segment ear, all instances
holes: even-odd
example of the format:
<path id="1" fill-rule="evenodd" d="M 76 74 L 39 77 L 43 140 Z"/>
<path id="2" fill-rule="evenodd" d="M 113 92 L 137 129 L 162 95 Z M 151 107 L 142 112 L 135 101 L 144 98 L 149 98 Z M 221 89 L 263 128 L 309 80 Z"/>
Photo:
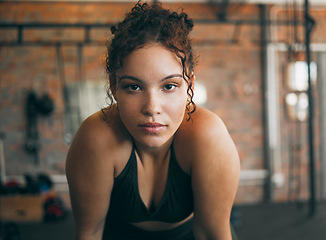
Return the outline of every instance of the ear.
<path id="1" fill-rule="evenodd" d="M 195 83 L 195 77 L 196 79 L 194 72 L 191 72 L 189 80 L 191 83 L 192 88 L 191 86 L 192 91 L 194 91 Z"/>

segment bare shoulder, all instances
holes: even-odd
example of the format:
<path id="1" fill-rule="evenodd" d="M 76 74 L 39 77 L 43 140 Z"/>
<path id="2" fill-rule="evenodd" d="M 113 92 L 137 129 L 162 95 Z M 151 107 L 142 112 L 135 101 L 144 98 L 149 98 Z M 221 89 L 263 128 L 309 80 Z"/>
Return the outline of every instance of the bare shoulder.
<path id="1" fill-rule="evenodd" d="M 238 154 L 235 145 L 232 140 L 224 123 L 217 115 L 208 110 L 199 107 L 192 116 L 192 121 L 184 121 L 180 128 L 176 134 L 175 142 L 177 159 L 181 159 L 180 163 L 187 163 L 183 166 L 188 166 L 189 172 L 192 178 L 192 186 L 194 198 L 194 210 L 195 214 L 194 223 L 194 231 L 196 236 L 201 236 L 208 235 L 215 239 L 230 239 L 229 224 L 229 219 L 232 206 L 237 189 L 240 169 L 240 164 Z"/>
<path id="2" fill-rule="evenodd" d="M 185 149 L 183 150 L 189 152 L 192 157 L 196 152 L 200 153 L 209 149 L 213 152 L 221 151 L 225 151 L 225 147 L 235 154 L 237 154 L 234 144 L 225 125 L 219 116 L 212 112 L 208 110 L 201 107 L 197 107 L 196 111 L 194 112 L 190 121 L 184 121 L 177 132 L 176 136 L 176 140 L 180 149 Z"/>
<path id="3" fill-rule="evenodd" d="M 111 110 L 110 116 L 111 118 L 107 122 L 105 118 L 108 113 L 99 111 L 88 117 L 81 125 L 75 136 L 73 144 L 76 143 L 84 144 L 87 143 L 85 147 L 90 148 L 94 147 L 96 150 L 103 151 L 116 149 L 117 146 L 122 144 L 127 141 L 129 136 L 121 123 L 119 118 L 117 114 L 111 113 L 115 110 Z"/>
<path id="4" fill-rule="evenodd" d="M 189 130 L 192 134 L 196 134 L 198 136 L 202 135 L 207 137 L 207 133 L 211 133 L 212 132 L 226 130 L 225 126 L 223 122 L 218 115 L 217 115 L 209 110 L 206 109 L 201 107 L 197 107 L 196 111 L 193 113 L 192 117 L 193 118 L 186 122 L 184 122 L 182 127 L 186 127 L 188 132 Z"/>
<path id="5" fill-rule="evenodd" d="M 128 151 L 125 150 L 131 145 L 128 136 L 119 123 L 119 119 L 112 119 L 111 123 L 105 122 L 103 113 L 99 111 L 88 118 L 83 122 L 76 134 L 68 152 L 66 163 L 66 171 L 72 208 L 76 223 L 76 233 L 81 235 L 84 234 L 94 234 L 100 237 L 104 226 L 105 218 L 109 205 L 111 192 L 118 163 L 124 158 L 128 159 Z"/>
<path id="6" fill-rule="evenodd" d="M 202 171 L 205 167 L 209 173 L 209 171 L 214 171 L 217 175 L 221 172 L 232 175 L 236 178 L 238 177 L 240 170 L 240 163 L 238 153 L 235 145 L 225 125 L 219 116 L 212 112 L 201 107 L 198 107 L 192 116 L 192 120 L 188 121 L 184 121 L 178 130 L 175 136 L 175 153 L 178 160 L 183 169 L 190 174 L 196 174 L 193 170 Z"/>
<path id="7" fill-rule="evenodd" d="M 105 170 L 113 169 L 114 170 L 119 159 L 123 158 L 122 154 L 129 151 L 123 151 L 129 148 L 130 142 L 128 135 L 124 130 L 122 125 L 119 124 L 119 120 L 115 120 L 110 123 L 105 121 L 103 112 L 99 111 L 87 118 L 82 124 L 76 134 L 69 150 L 66 164 L 67 174 L 75 174 L 79 170 L 82 172 L 87 172 L 87 174 L 92 175 L 92 169 L 94 174 L 100 177 L 99 173 Z M 103 172 L 103 175 L 111 175 Z"/>

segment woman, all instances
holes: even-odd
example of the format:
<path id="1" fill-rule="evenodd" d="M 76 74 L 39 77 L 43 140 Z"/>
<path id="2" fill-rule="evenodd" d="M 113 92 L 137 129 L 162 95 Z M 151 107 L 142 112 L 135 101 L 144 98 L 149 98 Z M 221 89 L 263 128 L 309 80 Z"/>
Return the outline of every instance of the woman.
<path id="1" fill-rule="evenodd" d="M 236 149 L 221 119 L 209 111 L 195 105 L 193 101 L 194 67 L 194 59 L 188 34 L 194 25 L 185 13 L 173 13 L 164 9 L 158 4 L 149 5 L 137 3 L 132 10 L 118 26 L 111 29 L 114 36 L 108 48 L 107 67 L 110 84 L 110 92 L 117 103 L 90 116 L 79 129 L 70 148 L 67 158 L 66 168 L 76 226 L 75 240 L 124 239 L 208 239 L 231 240 L 230 215 L 238 183 L 239 173 L 239 161 Z"/>

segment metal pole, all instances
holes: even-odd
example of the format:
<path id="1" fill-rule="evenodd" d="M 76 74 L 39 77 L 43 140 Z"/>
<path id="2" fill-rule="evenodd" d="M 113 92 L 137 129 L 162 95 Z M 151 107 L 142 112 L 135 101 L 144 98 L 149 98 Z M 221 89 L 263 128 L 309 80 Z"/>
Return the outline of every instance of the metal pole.
<path id="1" fill-rule="evenodd" d="M 309 155 L 309 161 L 310 191 L 309 212 L 309 216 L 313 216 L 316 211 L 316 199 L 315 194 L 316 196 L 315 185 L 315 167 L 314 144 L 314 99 L 312 86 L 311 81 L 311 71 L 310 64 L 311 60 L 310 51 L 310 37 L 311 31 L 314 25 L 314 21 L 309 14 L 309 4 L 308 0 L 305 0 L 305 26 L 306 54 L 306 58 L 308 74 L 308 89 L 309 111 L 308 125 Z"/>
<path id="2" fill-rule="evenodd" d="M 268 89 L 267 76 L 267 47 L 268 41 L 267 37 L 268 33 L 267 16 L 267 7 L 263 3 L 259 5 L 261 13 L 260 19 L 261 21 L 261 59 L 262 77 L 263 99 L 263 106 L 264 104 L 263 112 L 264 134 L 264 164 L 269 173 L 271 173 L 271 165 L 270 160 L 271 156 L 271 152 L 269 148 L 269 140 L 268 123 L 269 119 L 268 110 L 268 105 L 266 95 Z M 272 189 L 271 174 L 269 174 L 264 186 L 264 201 L 269 203 L 272 199 Z"/>

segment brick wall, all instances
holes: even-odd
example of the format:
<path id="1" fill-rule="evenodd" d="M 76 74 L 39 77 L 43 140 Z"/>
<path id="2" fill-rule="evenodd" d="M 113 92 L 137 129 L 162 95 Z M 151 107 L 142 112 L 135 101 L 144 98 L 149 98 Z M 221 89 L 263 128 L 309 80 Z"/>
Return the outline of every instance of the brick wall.
<path id="1" fill-rule="evenodd" d="M 83 80 L 105 82 L 106 77 L 104 61 L 106 40 L 110 35 L 107 27 L 96 27 L 96 24 L 113 24 L 122 18 L 133 4 L 129 3 L 112 3 L 18 2 L 0 2 L 0 22 L 10 24 L 90 24 L 89 32 L 80 26 L 72 27 L 25 27 L 22 32 L 22 44 L 15 43 L 19 35 L 19 28 L 0 27 L 0 131 L 6 134 L 4 142 L 7 175 L 21 175 L 27 172 L 32 173 L 45 172 L 51 175 L 59 175 L 64 174 L 65 157 L 69 146 L 64 143 L 64 103 L 62 90 L 63 86 L 57 59 L 57 49 L 55 43 L 61 43 L 60 50 L 64 64 L 63 69 L 67 83 Z M 192 35 L 194 39 L 194 50 L 199 56 L 199 64 L 196 70 L 196 79 L 207 86 L 208 99 L 205 106 L 220 116 L 225 122 L 237 146 L 241 160 L 242 170 L 258 170 L 264 168 L 263 137 L 263 102 L 261 62 L 260 29 L 259 24 L 248 24 L 238 25 L 231 23 L 206 24 L 199 21 L 195 26 Z M 49 117 L 40 117 L 38 124 L 41 145 L 39 162 L 35 163 L 33 155 L 27 153 L 24 147 L 26 135 L 26 121 L 24 113 L 26 94 L 33 88 L 39 96 L 47 93 L 55 102 L 55 112 Z M 205 19 L 215 20 L 219 10 L 218 6 L 199 4 L 164 4 L 174 10 L 181 6 L 194 20 Z M 263 184 L 255 179 L 249 184 L 240 184 L 236 202 L 241 203 L 259 202 L 263 200 L 264 192 Z M 259 20 L 260 12 L 258 6 L 240 4 L 229 6 L 227 13 L 227 19 Z M 313 42 L 326 43 L 326 34 L 321 26 L 326 20 L 326 11 L 317 10 L 314 16 L 319 21 L 313 37 Z M 79 68 L 77 42 L 85 42 L 82 49 L 83 58 L 81 73 Z M 276 190 L 280 201 L 286 199 L 286 186 Z M 286 30 L 278 28 L 280 43 Z M 285 162 L 283 174 L 287 175 L 287 166 Z"/>

